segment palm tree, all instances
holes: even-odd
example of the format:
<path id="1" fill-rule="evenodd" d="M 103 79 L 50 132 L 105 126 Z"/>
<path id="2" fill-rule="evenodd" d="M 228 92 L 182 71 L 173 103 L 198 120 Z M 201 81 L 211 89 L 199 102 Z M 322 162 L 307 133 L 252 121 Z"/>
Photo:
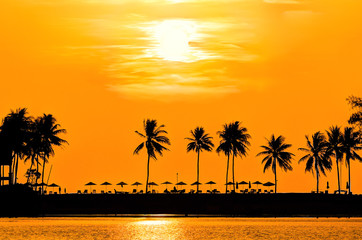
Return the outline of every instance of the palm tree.
<path id="1" fill-rule="evenodd" d="M 199 183 L 199 158 L 200 154 L 203 150 L 208 151 L 212 151 L 214 145 L 211 140 L 212 138 L 205 131 L 203 127 L 196 127 L 195 129 L 190 131 L 192 136 L 191 138 L 185 138 L 190 141 L 187 146 L 187 152 L 193 151 L 197 152 L 197 182 Z M 198 183 L 197 186 L 197 193 L 199 190 L 199 185 Z"/>
<path id="2" fill-rule="evenodd" d="M 231 141 L 232 133 L 232 129 L 231 124 L 225 124 L 223 125 L 223 129 L 222 131 L 218 131 L 217 133 L 219 136 L 220 139 L 221 137 L 220 143 L 216 150 L 217 153 L 223 152 L 227 158 L 226 177 L 226 182 L 225 184 L 226 188 L 225 193 L 227 193 L 228 189 L 228 179 L 229 163 L 230 155 L 232 152 L 232 139 Z"/>
<path id="3" fill-rule="evenodd" d="M 267 141 L 267 146 L 263 145 L 264 146 L 260 146 L 265 150 L 257 154 L 257 156 L 265 156 L 263 160 L 262 159 L 262 163 L 264 163 L 264 172 L 271 167 L 273 172 L 275 176 L 275 193 L 277 193 L 277 163 L 281 169 L 285 171 L 292 170 L 291 161 L 294 155 L 293 153 L 287 151 L 285 151 L 293 145 L 289 144 L 285 144 L 285 137 L 281 136 L 281 135 L 276 138 L 275 138 L 274 134 L 273 134 L 270 139 L 266 139 Z"/>
<path id="4" fill-rule="evenodd" d="M 343 134 L 341 131 L 340 127 L 336 126 L 329 127 L 329 131 L 327 131 L 328 140 L 327 141 L 327 146 L 332 153 L 333 151 L 336 162 L 337 171 L 338 187 L 338 191 L 340 195 L 340 181 L 339 166 L 339 162 L 341 162 L 343 158 L 343 147 L 342 149 Z"/>
<path id="5" fill-rule="evenodd" d="M 362 99 L 361 97 L 351 96 L 347 98 L 348 103 L 351 105 L 352 109 L 356 109 L 357 111 L 353 113 L 350 117 L 348 121 L 348 123 L 353 125 L 359 127 L 360 134 L 362 134 Z"/>
<path id="6" fill-rule="evenodd" d="M 298 149 L 308 153 L 300 159 L 298 163 L 303 162 L 301 161 L 306 161 L 306 166 L 305 171 L 309 171 L 316 174 L 317 186 L 317 193 L 319 193 L 319 177 L 321 171 L 326 176 L 325 170 L 332 170 L 332 164 L 330 158 L 332 152 L 328 148 L 328 144 L 325 135 L 319 131 L 312 135 L 312 142 L 310 141 L 308 136 L 306 136 L 307 144 L 307 148 L 300 148 Z"/>
<path id="7" fill-rule="evenodd" d="M 233 187 L 234 193 L 235 191 L 235 185 L 234 162 L 234 158 L 238 156 L 242 157 L 247 155 L 248 146 L 250 146 L 250 142 L 247 140 L 251 138 L 251 137 L 247 132 L 247 128 L 241 126 L 239 121 L 236 121 L 230 124 L 231 130 L 231 135 L 232 155 L 232 169 Z"/>
<path id="8" fill-rule="evenodd" d="M 157 121 L 153 119 L 148 119 L 143 121 L 144 134 L 141 133 L 137 131 L 135 131 L 138 135 L 145 139 L 145 141 L 143 142 L 135 149 L 133 154 L 139 154 L 140 150 L 145 146 L 147 150 L 148 159 L 147 162 L 147 170 L 146 189 L 146 193 L 148 193 L 149 170 L 150 157 L 151 158 L 157 161 L 157 155 L 156 157 L 157 152 L 161 157 L 163 155 L 162 151 L 170 149 L 168 149 L 161 144 L 165 144 L 170 145 L 170 142 L 167 136 L 161 135 L 163 134 L 167 134 L 167 131 L 166 131 L 162 129 L 166 126 L 164 125 L 157 126 Z"/>
<path id="9" fill-rule="evenodd" d="M 9 172 L 11 176 L 10 184 L 17 184 L 18 165 L 19 161 L 23 158 L 26 152 L 26 145 L 29 138 L 29 128 L 32 118 L 28 116 L 27 117 L 28 113 L 26 108 L 18 109 L 15 111 L 11 111 L 11 113 L 6 116 L 1 127 L 1 132 L 11 152 L 11 164 Z"/>
<path id="10" fill-rule="evenodd" d="M 40 139 L 40 144 L 38 151 L 39 151 L 39 155 L 43 160 L 42 176 L 42 180 L 43 186 L 44 184 L 44 178 L 45 166 L 50 156 L 54 156 L 55 152 L 54 151 L 54 146 L 61 146 L 68 143 L 66 140 L 60 138 L 58 135 L 62 133 L 66 133 L 66 129 L 60 129 L 61 125 L 56 123 L 57 121 L 52 114 L 43 114 L 43 116 L 39 117 L 35 120 L 36 127 L 36 131 L 39 131 Z M 44 186 L 42 187 L 42 192 L 44 192 Z"/>
<path id="11" fill-rule="evenodd" d="M 356 160 L 356 159 L 362 162 L 362 158 L 355 152 L 362 149 L 362 141 L 360 137 L 358 132 L 354 131 L 352 127 L 346 127 L 344 130 L 343 141 L 342 139 L 343 151 L 345 155 L 346 163 L 348 167 L 348 181 L 349 185 L 348 186 L 348 191 L 350 195 L 351 193 L 351 181 L 350 164 L 350 160 Z"/>

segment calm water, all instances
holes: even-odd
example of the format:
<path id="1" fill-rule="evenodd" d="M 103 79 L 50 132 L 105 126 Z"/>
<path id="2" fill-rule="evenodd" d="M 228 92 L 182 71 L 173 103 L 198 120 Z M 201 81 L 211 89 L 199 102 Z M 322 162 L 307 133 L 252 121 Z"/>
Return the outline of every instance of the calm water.
<path id="1" fill-rule="evenodd" d="M 332 239 L 362 239 L 362 219 L 323 219 L 291 218 L 273 219 L 259 218 L 255 219 L 243 218 L 35 218 L 26 218 L 6 219 L 0 219 L 0 239 L 75 239 L 79 240 L 86 239 L 125 239 L 129 240 L 134 239 L 184 239 L 193 240 L 216 239 Z"/>

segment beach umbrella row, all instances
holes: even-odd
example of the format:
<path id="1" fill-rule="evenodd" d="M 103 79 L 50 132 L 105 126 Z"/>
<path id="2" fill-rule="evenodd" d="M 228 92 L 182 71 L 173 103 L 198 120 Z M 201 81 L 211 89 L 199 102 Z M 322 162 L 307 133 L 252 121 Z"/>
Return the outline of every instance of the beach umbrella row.
<path id="1" fill-rule="evenodd" d="M 252 183 L 257 185 L 257 188 L 261 185 L 268 187 L 274 186 L 275 184 L 271 182 L 264 183 L 264 184 L 259 181 L 256 181 Z M 244 185 L 249 185 L 249 188 L 251 188 L 251 184 L 250 180 L 249 183 L 245 181 L 242 181 L 237 184 Z M 90 190 L 91 190 L 92 186 L 97 185 L 93 182 L 89 182 L 84 185 L 86 186 L 90 186 Z M 106 190 L 108 185 L 113 185 L 107 181 L 102 183 L 99 185 L 106 186 Z M 123 189 L 123 186 L 128 185 L 128 184 L 122 181 L 120 182 L 115 185 L 120 185 Z M 181 181 L 181 182 L 176 183 L 177 186 L 183 186 L 187 185 L 186 183 Z M 141 185 L 143 184 L 139 182 L 135 182 L 130 186 L 134 186 L 139 187 L 137 186 Z M 203 184 L 197 181 L 193 183 L 190 186 L 201 185 Z M 212 185 L 216 184 L 216 183 L 212 181 L 208 181 L 210 182 L 204 183 L 210 185 L 210 190 Z M 158 186 L 158 184 L 154 182 L 151 182 L 147 184 L 150 186 Z M 166 185 L 166 189 L 168 184 L 172 184 L 171 182 L 167 181 L 162 183 L 160 183 Z M 57 184 L 53 183 L 53 184 L 47 186 L 52 187 L 59 187 Z M 233 185 L 233 182 L 229 182 L 224 185 Z M 37 184 L 37 186 L 40 186 L 45 185 L 46 187 L 46 184 L 42 183 L 41 184 Z"/>

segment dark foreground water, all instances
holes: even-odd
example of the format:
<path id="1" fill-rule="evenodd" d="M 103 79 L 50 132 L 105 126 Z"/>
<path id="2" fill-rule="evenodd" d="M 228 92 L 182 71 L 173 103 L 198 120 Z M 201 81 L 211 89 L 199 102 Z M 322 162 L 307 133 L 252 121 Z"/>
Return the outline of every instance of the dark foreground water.
<path id="1" fill-rule="evenodd" d="M 362 219 L 312 218 L 239 218 L 121 218 L 83 218 L 4 218 L 0 219 L 0 239 L 42 239 L 46 240 L 55 239 L 74 239 L 78 240 L 87 239 L 123 239 L 128 240 L 135 239 L 182 239 L 193 240 L 216 239 L 330 239 L 362 239 Z"/>

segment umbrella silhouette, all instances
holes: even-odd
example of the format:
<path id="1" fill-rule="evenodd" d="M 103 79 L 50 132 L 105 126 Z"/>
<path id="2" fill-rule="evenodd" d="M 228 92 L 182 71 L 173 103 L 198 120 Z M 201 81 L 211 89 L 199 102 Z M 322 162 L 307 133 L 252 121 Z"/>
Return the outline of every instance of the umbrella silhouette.
<path id="1" fill-rule="evenodd" d="M 229 182 L 224 185 L 233 185 L 233 182 Z"/>
<path id="2" fill-rule="evenodd" d="M 248 185 L 249 183 L 249 190 L 251 187 L 251 182 L 249 181 Z"/>
<path id="3" fill-rule="evenodd" d="M 161 183 L 166 185 L 166 190 L 167 188 L 168 183 L 169 184 L 173 184 L 171 182 L 168 181 Z"/>
<path id="4" fill-rule="evenodd" d="M 154 182 L 149 182 L 148 185 L 151 186 L 152 189 L 152 186 L 157 186 L 159 185 Z"/>
<path id="5" fill-rule="evenodd" d="M 248 183 L 244 181 L 237 183 L 240 185 L 248 185 Z M 245 189 L 245 186 L 244 187 Z"/>
<path id="6" fill-rule="evenodd" d="M 123 188 L 124 185 L 127 185 L 127 183 L 126 183 L 122 181 L 118 183 L 115 185 L 119 185 Z"/>
<path id="7" fill-rule="evenodd" d="M 184 186 L 187 185 L 187 184 L 181 181 L 181 182 L 176 183 L 176 185 L 180 186 Z"/>
<path id="8" fill-rule="evenodd" d="M 210 181 L 205 184 L 209 184 L 210 186 L 210 191 L 211 189 L 211 185 L 216 184 L 215 182 L 211 181 Z"/>
<path id="9" fill-rule="evenodd" d="M 89 182 L 85 184 L 85 186 L 89 186 L 90 187 L 90 191 L 92 191 L 92 186 L 96 185 L 96 184 L 92 182 Z"/>
<path id="10" fill-rule="evenodd" d="M 54 187 L 58 187 L 60 186 L 54 183 L 51 184 L 47 186 L 50 187 L 53 189 L 54 192 Z"/>
<path id="11" fill-rule="evenodd" d="M 106 190 L 107 192 L 107 187 L 108 185 L 112 185 L 112 184 L 108 182 L 105 182 L 100 185 L 106 186 Z"/>
<path id="12" fill-rule="evenodd" d="M 263 183 L 259 182 L 261 181 L 257 181 L 252 183 L 257 185 L 257 189 L 259 189 L 258 185 Z"/>
<path id="13" fill-rule="evenodd" d="M 191 184 L 192 186 L 197 185 L 201 185 L 203 184 L 197 181 Z"/>
<path id="14" fill-rule="evenodd" d="M 268 187 L 268 191 L 270 187 L 275 185 L 275 184 L 271 182 L 266 182 L 268 183 L 265 183 L 262 185 Z"/>
<path id="15" fill-rule="evenodd" d="M 136 186 L 137 190 L 138 188 L 138 186 L 143 184 L 141 183 L 136 181 L 136 182 L 130 185 L 135 186 Z"/>

